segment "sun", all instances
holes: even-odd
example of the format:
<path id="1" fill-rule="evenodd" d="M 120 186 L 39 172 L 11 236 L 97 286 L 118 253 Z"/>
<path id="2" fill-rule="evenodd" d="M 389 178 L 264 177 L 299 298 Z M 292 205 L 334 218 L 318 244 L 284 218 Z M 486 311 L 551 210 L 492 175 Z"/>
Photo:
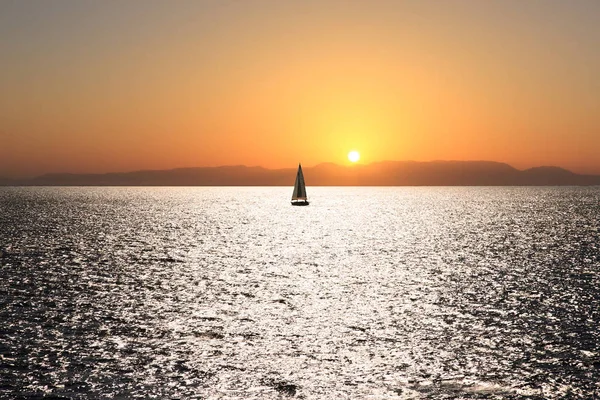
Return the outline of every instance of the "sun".
<path id="1" fill-rule="evenodd" d="M 358 151 L 352 151 L 348 153 L 348 159 L 353 163 L 357 162 L 360 158 L 360 155 Z"/>

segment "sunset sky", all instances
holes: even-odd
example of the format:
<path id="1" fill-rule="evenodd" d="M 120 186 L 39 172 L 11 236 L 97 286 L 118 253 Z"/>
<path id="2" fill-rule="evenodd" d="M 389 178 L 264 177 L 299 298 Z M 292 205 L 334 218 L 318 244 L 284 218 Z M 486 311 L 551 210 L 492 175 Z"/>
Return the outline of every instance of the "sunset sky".
<path id="1" fill-rule="evenodd" d="M 577 172 L 600 173 L 600 0 L 519 0 L 473 1 L 199 0 L 190 1 L 118 0 L 1 0 L 0 5 L 0 176 L 21 177 L 51 172 L 102 172 L 245 164 L 275 168 L 331 162 L 346 164 L 349 150 L 359 150 L 363 164 L 386 160 L 495 160 L 521 168 L 543 165 L 558 165 Z"/>

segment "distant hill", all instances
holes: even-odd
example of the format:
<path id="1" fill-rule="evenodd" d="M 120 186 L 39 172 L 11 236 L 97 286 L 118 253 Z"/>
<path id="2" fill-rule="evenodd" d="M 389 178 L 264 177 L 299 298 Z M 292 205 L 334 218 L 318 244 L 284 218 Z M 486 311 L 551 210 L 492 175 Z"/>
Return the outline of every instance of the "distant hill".
<path id="1" fill-rule="evenodd" d="M 303 169 L 308 186 L 533 186 L 556 185 L 600 185 L 600 175 L 580 175 L 558 167 L 538 167 L 525 170 L 518 170 L 507 164 L 487 161 L 441 161 L 425 162 L 403 161 L 387 161 L 364 165 L 342 166 L 330 163 L 325 163 Z M 185 168 L 167 170 L 154 170 L 119 173 L 95 174 L 48 174 L 25 180 L 0 180 L 0 185 L 49 186 L 292 186 L 295 178 L 296 168 L 280 169 L 268 169 L 260 167 L 232 166 L 217 167 Z"/>
<path id="2" fill-rule="evenodd" d="M 0 186 L 10 186 L 15 184 L 16 183 L 14 180 L 0 176 Z"/>

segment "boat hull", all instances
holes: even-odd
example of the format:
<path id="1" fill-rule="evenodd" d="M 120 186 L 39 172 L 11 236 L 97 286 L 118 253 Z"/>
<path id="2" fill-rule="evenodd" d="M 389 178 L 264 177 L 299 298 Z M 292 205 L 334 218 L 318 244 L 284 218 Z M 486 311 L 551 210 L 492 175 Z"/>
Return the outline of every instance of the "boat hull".
<path id="1" fill-rule="evenodd" d="M 309 202 L 305 200 L 302 200 L 298 201 L 293 201 L 290 203 L 294 206 L 305 206 L 309 205 Z"/>

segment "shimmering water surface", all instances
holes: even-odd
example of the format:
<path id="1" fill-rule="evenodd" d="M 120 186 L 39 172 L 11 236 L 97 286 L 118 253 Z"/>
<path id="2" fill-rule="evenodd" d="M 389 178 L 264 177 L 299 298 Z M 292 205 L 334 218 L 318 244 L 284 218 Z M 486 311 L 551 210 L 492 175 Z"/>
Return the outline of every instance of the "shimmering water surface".
<path id="1" fill-rule="evenodd" d="M 0 188 L 0 398 L 230 398 L 377 399 L 436 398 L 599 398 L 600 394 L 600 188 L 309 188 L 310 207 L 291 207 L 291 188 Z"/>

